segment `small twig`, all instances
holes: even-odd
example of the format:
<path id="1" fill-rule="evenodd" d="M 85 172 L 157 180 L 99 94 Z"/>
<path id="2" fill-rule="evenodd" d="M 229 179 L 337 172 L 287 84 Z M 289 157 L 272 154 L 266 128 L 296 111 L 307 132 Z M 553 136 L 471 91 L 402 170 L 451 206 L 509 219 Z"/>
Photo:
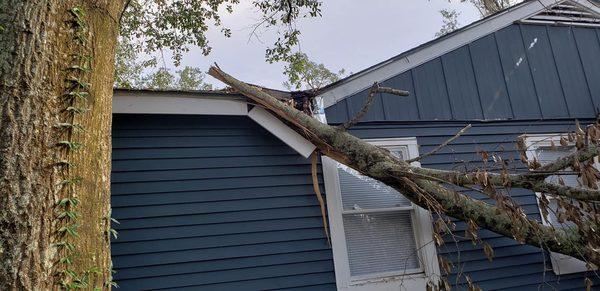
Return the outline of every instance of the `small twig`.
<path id="1" fill-rule="evenodd" d="M 406 160 L 407 163 L 411 163 L 423 159 L 423 158 L 434 154 L 450 143 L 456 139 L 469 129 L 473 125 L 469 124 L 466 126 L 458 132 L 452 137 L 441 144 L 431 151 L 425 154 L 424 154 L 412 159 Z"/>
<path id="2" fill-rule="evenodd" d="M 338 127 L 342 130 L 346 130 L 356 124 L 368 111 L 370 107 L 375 99 L 376 93 L 386 93 L 395 95 L 400 96 L 408 96 L 409 92 L 408 91 L 396 89 L 388 87 L 380 87 L 378 82 L 375 82 L 370 89 L 366 100 L 360 111 L 350 120 L 346 122 Z"/>

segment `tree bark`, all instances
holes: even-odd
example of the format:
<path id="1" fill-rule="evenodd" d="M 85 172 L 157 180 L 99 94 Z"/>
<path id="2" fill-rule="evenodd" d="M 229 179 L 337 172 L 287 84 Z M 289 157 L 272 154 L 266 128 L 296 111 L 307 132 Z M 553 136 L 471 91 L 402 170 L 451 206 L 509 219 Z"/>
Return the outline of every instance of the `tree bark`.
<path id="1" fill-rule="evenodd" d="M 110 224 L 110 154 L 111 106 L 115 48 L 118 34 L 118 20 L 124 8 L 125 0 L 89 0 L 85 1 L 65 0 L 0 0 L 0 96 L 0 238 L 0 290 L 41 290 L 58 289 L 60 282 L 100 288 L 111 278 L 110 250 L 107 230 Z M 70 197 L 80 201 L 76 206 L 61 205 L 57 202 Z M 88 94 L 75 103 L 68 92 L 84 92 Z M 75 226 L 76 235 L 67 235 L 64 226 Z M 68 219 L 61 216 L 66 210 L 78 216 Z M 89 88 L 79 87 L 75 82 L 90 83 Z M 80 67 L 88 58 L 90 70 Z M 74 149 L 78 143 L 84 145 L 78 150 Z M 72 248 L 63 246 L 65 242 L 72 244 Z M 81 126 L 85 131 L 77 130 Z"/>
<path id="2" fill-rule="evenodd" d="M 386 150 L 370 144 L 344 131 L 322 123 L 311 117 L 279 101 L 263 91 L 238 80 L 222 71 L 217 67 L 211 67 L 209 74 L 229 85 L 253 101 L 266 108 L 288 123 L 292 128 L 315 144 L 322 153 L 356 170 L 362 174 L 380 181 L 396 189 L 414 203 L 424 208 L 432 210 L 431 200 L 435 201 L 434 210 L 461 220 L 474 222 L 479 226 L 525 243 L 592 262 L 600 266 L 600 255 L 594 249 L 587 247 L 587 242 L 578 233 L 561 230 L 546 226 L 535 220 L 526 217 L 520 213 L 494 206 L 472 198 L 462 193 L 452 190 L 432 181 L 429 177 L 441 171 L 430 169 L 416 168 L 397 158 Z"/>

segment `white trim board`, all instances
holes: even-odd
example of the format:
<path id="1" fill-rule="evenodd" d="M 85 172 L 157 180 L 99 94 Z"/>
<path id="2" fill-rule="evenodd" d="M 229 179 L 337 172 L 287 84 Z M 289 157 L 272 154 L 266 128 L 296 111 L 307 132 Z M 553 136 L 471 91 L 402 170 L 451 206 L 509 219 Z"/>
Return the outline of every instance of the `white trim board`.
<path id="1" fill-rule="evenodd" d="M 520 20 L 525 19 L 547 8 L 563 2 L 558 0 L 530 0 L 511 8 L 510 8 L 491 16 L 483 21 L 477 22 L 462 29 L 454 34 L 415 51 L 404 56 L 399 55 L 377 65 L 372 68 L 360 73 L 358 73 L 350 77 L 342 83 L 329 89 L 317 96 L 323 98 L 324 107 L 327 108 L 348 97 L 362 90 L 371 86 L 375 81 L 383 81 L 467 44 L 484 36 L 508 26 Z M 570 0 L 570 2 L 578 4 L 584 8 L 600 16 L 600 8 L 587 0 Z"/>
<path id="2" fill-rule="evenodd" d="M 289 127 L 269 112 L 256 106 L 248 113 L 248 105 L 245 99 L 233 96 L 230 97 L 199 93 L 195 94 L 162 93 L 158 92 L 146 93 L 142 91 L 136 92 L 130 91 L 126 93 L 115 92 L 113 98 L 113 114 L 136 114 L 211 115 L 247 116 L 296 151 L 305 158 L 309 157 L 316 147 L 309 141 Z"/>
<path id="3" fill-rule="evenodd" d="M 280 120 L 261 107 L 256 106 L 247 113 L 249 117 L 274 135 L 281 139 L 285 143 L 306 158 L 308 158 L 317 147 L 286 125 Z"/>
<path id="4" fill-rule="evenodd" d="M 229 115 L 239 115 L 243 116 L 247 115 L 247 105 L 244 99 L 238 98 L 230 98 L 218 96 L 205 96 L 199 97 L 181 94 L 166 93 L 158 95 L 154 94 L 146 94 L 142 93 L 129 93 L 123 94 L 115 93 L 113 97 L 113 113 L 148 114 L 166 114 Z"/>

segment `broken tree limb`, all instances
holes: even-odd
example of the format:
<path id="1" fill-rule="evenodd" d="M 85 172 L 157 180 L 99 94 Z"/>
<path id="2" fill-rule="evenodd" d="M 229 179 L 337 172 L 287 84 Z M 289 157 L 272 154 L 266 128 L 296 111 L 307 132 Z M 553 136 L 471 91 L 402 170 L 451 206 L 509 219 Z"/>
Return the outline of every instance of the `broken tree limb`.
<path id="1" fill-rule="evenodd" d="M 362 118 L 368 111 L 372 104 L 375 99 L 377 93 L 386 93 L 395 95 L 400 96 L 409 96 L 409 92 L 407 91 L 386 87 L 380 87 L 379 83 L 375 82 L 370 89 L 364 104 L 361 109 L 352 119 L 340 125 L 340 129 L 344 130 L 348 129 L 360 121 Z"/>
<path id="2" fill-rule="evenodd" d="M 370 89 L 364 104 L 363 105 L 361 109 L 352 119 L 344 123 L 339 126 L 341 130 L 346 130 L 354 125 L 359 122 L 362 117 L 367 113 L 371 105 L 375 99 L 376 93 L 378 93 L 379 87 L 379 83 L 375 82 Z"/>
<path id="3" fill-rule="evenodd" d="M 447 140 L 443 143 L 439 145 L 431 151 L 412 159 L 407 160 L 406 162 L 410 164 L 410 163 L 421 160 L 423 158 L 432 155 L 436 153 L 440 150 L 459 137 L 465 132 L 473 125 L 469 124 L 466 126 L 454 135 L 454 136 Z"/>
<path id="4" fill-rule="evenodd" d="M 434 174 L 432 169 L 416 168 L 397 158 L 388 151 L 368 143 L 344 131 L 323 123 L 283 103 L 261 90 L 238 80 L 214 66 L 209 69 L 208 74 L 222 81 L 250 99 L 274 113 L 277 117 L 287 122 L 293 129 L 316 145 L 323 154 L 356 170 L 360 173 L 382 182 L 396 189 L 415 204 L 427 209 L 440 211 L 449 216 L 466 221 L 476 222 L 478 226 L 506 236 L 514 238 L 521 242 L 585 260 L 600 266 L 600 256 L 594 248 L 588 247 L 588 242 L 578 233 L 546 226 L 540 222 L 475 199 L 463 193 L 446 188 L 435 182 L 415 176 L 417 170 L 424 175 Z M 437 203 L 432 206 L 431 201 Z"/>
<path id="5" fill-rule="evenodd" d="M 576 161 L 582 163 L 600 155 L 600 147 L 593 144 L 590 144 L 583 149 L 558 159 L 539 168 L 534 172 L 547 173 L 550 175 L 555 172 L 560 171 L 572 166 Z"/>
<path id="6" fill-rule="evenodd" d="M 388 87 L 379 87 L 378 92 L 381 93 L 385 93 L 400 96 L 405 97 L 410 95 L 409 91 L 402 90 Z"/>

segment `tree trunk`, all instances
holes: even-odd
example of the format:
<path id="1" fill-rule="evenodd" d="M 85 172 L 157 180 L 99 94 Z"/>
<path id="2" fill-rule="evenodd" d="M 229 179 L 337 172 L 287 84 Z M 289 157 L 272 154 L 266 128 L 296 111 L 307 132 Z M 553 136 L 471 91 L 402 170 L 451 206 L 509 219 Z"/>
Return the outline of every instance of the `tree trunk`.
<path id="1" fill-rule="evenodd" d="M 118 20 L 123 10 L 125 0 L 89 0 L 85 1 L 65 0 L 2 0 L 0 4 L 0 202 L 2 209 L 0 216 L 0 290 L 45 290 L 66 287 L 102 288 L 111 277 L 108 229 L 110 225 L 110 154 L 111 106 L 115 48 L 118 34 Z"/>

